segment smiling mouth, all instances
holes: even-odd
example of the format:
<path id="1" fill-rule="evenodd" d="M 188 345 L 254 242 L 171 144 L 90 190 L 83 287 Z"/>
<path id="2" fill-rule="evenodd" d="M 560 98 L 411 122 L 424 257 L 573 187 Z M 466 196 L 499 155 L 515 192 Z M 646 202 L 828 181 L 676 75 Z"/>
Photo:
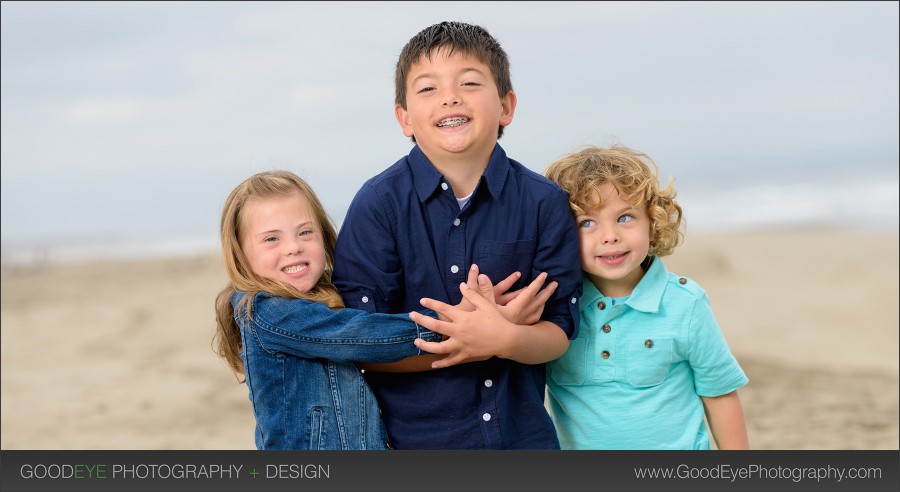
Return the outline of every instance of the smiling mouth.
<path id="1" fill-rule="evenodd" d="M 291 274 L 296 273 L 297 273 L 308 268 L 310 266 L 307 264 L 302 264 L 300 265 L 295 265 L 286 267 L 281 270 L 285 273 Z"/>
<path id="2" fill-rule="evenodd" d="M 606 255 L 604 256 L 602 255 L 598 257 L 604 260 L 614 260 L 626 255 L 627 253 L 628 252 L 624 253 L 621 253 L 613 255 Z"/>
<path id="3" fill-rule="evenodd" d="M 469 119 L 465 117 L 452 117 L 454 118 L 449 118 L 442 120 L 437 123 L 437 126 L 443 128 L 449 128 L 461 126 L 469 121 Z"/>

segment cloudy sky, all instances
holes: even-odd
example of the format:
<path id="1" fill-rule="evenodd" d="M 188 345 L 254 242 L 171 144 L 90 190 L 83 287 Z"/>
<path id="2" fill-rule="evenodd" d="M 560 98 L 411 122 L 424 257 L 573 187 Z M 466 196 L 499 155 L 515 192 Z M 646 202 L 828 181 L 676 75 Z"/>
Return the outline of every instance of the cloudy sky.
<path id="1" fill-rule="evenodd" d="M 508 52 L 519 102 L 514 122 L 500 141 L 509 155 L 537 171 L 578 145 L 620 143 L 645 151 L 656 159 L 665 175 L 674 175 L 685 198 L 716 190 L 803 184 L 822 178 L 859 184 L 848 192 L 857 203 L 871 184 L 884 181 L 879 209 L 897 203 L 898 111 L 898 2 L 245 2 L 2 2 L 2 241 L 54 242 L 85 238 L 214 237 L 223 200 L 236 184 L 257 170 L 290 169 L 312 182 L 338 224 L 361 183 L 408 152 L 410 146 L 393 117 L 393 68 L 401 47 L 422 28 L 447 19 L 486 26 Z"/>

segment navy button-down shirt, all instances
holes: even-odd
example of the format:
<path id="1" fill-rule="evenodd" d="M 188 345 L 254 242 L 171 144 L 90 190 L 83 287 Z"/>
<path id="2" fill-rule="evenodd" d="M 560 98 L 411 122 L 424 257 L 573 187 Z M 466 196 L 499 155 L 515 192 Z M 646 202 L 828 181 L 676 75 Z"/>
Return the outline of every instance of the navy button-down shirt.
<path id="1" fill-rule="evenodd" d="M 496 283 L 517 270 L 523 274 L 512 290 L 524 287 L 544 270 L 560 285 L 546 305 L 541 318 L 559 326 L 571 339 L 576 335 L 581 278 L 578 236 L 566 193 L 554 183 L 510 159 L 498 144 L 469 202 L 461 210 L 451 187 L 416 145 L 408 155 L 365 183 L 351 203 L 337 242 L 334 281 L 348 307 L 376 312 L 397 313 L 421 309 L 420 298 L 429 297 L 456 305 L 462 298 L 458 285 L 466 280 L 468 268 L 473 262 Z M 392 444 L 399 449 L 557 449 L 560 444 L 544 406 L 545 364 L 527 365 L 496 357 L 488 360 L 419 373 L 382 373 L 366 371 L 366 378 L 376 394 Z"/>

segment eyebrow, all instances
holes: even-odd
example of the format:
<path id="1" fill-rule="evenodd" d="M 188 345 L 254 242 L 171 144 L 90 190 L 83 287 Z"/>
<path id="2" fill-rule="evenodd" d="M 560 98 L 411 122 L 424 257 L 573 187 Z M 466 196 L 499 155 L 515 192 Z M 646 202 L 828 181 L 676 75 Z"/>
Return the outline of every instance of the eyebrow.
<path id="1" fill-rule="evenodd" d="M 279 229 L 271 229 L 273 230 L 261 231 L 257 233 L 254 233 L 254 236 L 261 236 L 276 233 L 283 232 Z M 309 226 L 314 223 L 308 219 L 307 221 L 300 223 L 297 228 L 300 229 L 304 227 Z"/>
<path id="2" fill-rule="evenodd" d="M 410 81 L 410 85 L 414 85 L 418 81 L 422 79 L 431 78 L 437 78 L 432 72 L 428 72 L 420 75 L 416 77 Z M 487 77 L 482 70 L 475 67 L 468 67 L 461 70 L 460 76 L 467 74 L 469 72 L 475 72 L 482 76 Z"/>

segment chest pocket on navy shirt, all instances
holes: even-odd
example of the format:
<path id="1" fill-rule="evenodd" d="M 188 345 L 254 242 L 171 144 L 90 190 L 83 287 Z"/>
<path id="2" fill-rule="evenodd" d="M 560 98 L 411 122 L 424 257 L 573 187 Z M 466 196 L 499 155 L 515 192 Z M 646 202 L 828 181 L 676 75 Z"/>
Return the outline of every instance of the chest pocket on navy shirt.
<path id="1" fill-rule="evenodd" d="M 536 239 L 528 239 L 512 242 L 492 241 L 488 240 L 477 243 L 473 262 L 478 265 L 480 273 L 486 274 L 495 285 L 516 271 L 522 272 L 522 278 L 516 283 L 527 285 L 523 280 L 530 280 L 535 255 Z"/>

